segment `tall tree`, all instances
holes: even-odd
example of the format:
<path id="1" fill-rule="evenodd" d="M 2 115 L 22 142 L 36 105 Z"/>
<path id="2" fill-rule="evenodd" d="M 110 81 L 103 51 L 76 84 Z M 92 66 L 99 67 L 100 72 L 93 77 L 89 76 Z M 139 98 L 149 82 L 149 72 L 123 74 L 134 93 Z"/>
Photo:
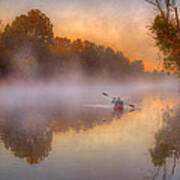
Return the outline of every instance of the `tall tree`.
<path id="1" fill-rule="evenodd" d="M 9 59 L 9 64 L 11 65 L 11 69 L 13 72 L 16 71 L 22 70 L 22 73 L 24 73 L 23 69 L 28 69 L 33 71 L 38 67 L 33 67 L 39 65 L 37 64 L 41 64 L 40 69 L 41 72 L 49 66 L 49 60 L 48 58 L 50 55 L 49 45 L 52 44 L 53 40 L 53 26 L 51 23 L 49 18 L 43 13 L 39 10 L 37 9 L 33 9 L 28 12 L 27 15 L 21 15 L 15 18 L 15 19 L 12 23 L 12 24 L 6 26 L 4 31 L 2 34 L 2 38 L 1 43 L 3 47 L 7 50 L 8 50 L 8 55 L 7 59 Z M 28 72 L 27 76 L 31 75 L 31 73 L 29 74 Z M 46 66 L 46 68 L 44 67 L 42 66 Z M 19 69 L 17 68 L 20 67 Z"/>
<path id="2" fill-rule="evenodd" d="M 45 43 L 51 43 L 53 40 L 53 26 L 50 21 L 48 17 L 38 9 L 33 9 L 26 14 L 28 15 L 22 15 L 15 18 L 15 19 L 10 26 L 9 23 L 5 28 L 5 30 L 2 35 L 2 39 L 6 46 L 6 47 L 11 48 L 15 48 L 13 47 L 18 45 L 16 44 L 22 44 L 25 40 L 25 42 L 34 40 Z"/>
<path id="3" fill-rule="evenodd" d="M 174 70 L 179 71 L 180 69 L 180 26 L 178 8 L 175 0 L 144 0 L 150 4 L 156 9 L 157 13 L 154 18 L 153 22 L 150 27 L 150 29 L 154 36 L 155 41 L 156 39 L 156 44 L 163 53 L 164 55 L 164 67 L 170 70 Z"/>

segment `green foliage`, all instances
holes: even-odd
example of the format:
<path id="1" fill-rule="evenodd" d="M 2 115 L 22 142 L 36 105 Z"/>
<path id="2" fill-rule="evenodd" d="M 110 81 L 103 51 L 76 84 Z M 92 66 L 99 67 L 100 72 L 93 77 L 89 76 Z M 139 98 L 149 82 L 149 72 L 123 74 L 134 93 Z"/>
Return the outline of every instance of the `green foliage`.
<path id="1" fill-rule="evenodd" d="M 179 117 L 180 119 L 180 113 L 178 107 L 176 112 L 169 108 L 167 108 L 167 109 L 163 115 L 163 122 L 164 126 L 158 131 L 155 137 L 155 145 L 150 151 L 150 152 L 152 159 L 153 164 L 157 167 L 162 167 L 166 162 L 168 158 L 170 158 L 179 159 L 180 155 L 180 151 L 179 146 L 180 138 L 179 134 L 180 128 Z"/>
<path id="2" fill-rule="evenodd" d="M 176 5 L 176 1 L 174 0 L 168 0 L 170 1 L 163 0 L 159 1 L 151 0 L 144 0 L 151 4 L 158 10 L 158 14 L 154 17 L 153 23 L 151 24 L 150 29 L 153 35 L 156 42 L 156 46 L 160 47 L 159 48 L 161 52 L 162 51 L 164 55 L 164 67 L 168 70 L 172 71 L 176 71 L 176 72 L 180 70 L 180 26 L 178 10 Z"/>
<path id="3" fill-rule="evenodd" d="M 23 15 L 16 17 L 14 21 L 10 24 L 11 25 L 7 24 L 2 35 L 0 46 L 3 52 L 6 52 L 1 55 L 1 61 L 5 62 L 6 69 L 8 74 L 15 74 L 19 77 L 23 77 L 28 78 L 35 75 L 38 75 L 37 71 L 35 72 L 38 68 L 42 75 L 48 74 L 43 70 L 46 70 L 49 65 L 49 60 L 51 56 L 49 47 L 53 41 L 53 26 L 50 21 L 48 17 L 38 9 L 35 9 L 28 12 L 27 15 Z"/>
<path id="4" fill-rule="evenodd" d="M 14 47 L 22 45 L 22 43 L 30 41 L 37 41 L 40 43 L 51 43 L 53 40 L 53 26 L 50 22 L 49 18 L 43 13 L 39 10 L 36 9 L 34 10 L 29 11 L 27 15 L 22 15 L 20 16 L 15 18 L 15 19 L 10 26 L 9 23 L 5 28 L 5 30 L 2 35 L 2 42 L 5 44 L 6 48 L 14 48 Z"/>
<path id="5" fill-rule="evenodd" d="M 155 34 L 155 38 L 158 46 L 159 46 L 160 50 L 162 50 L 165 54 L 165 55 L 171 52 L 172 49 L 175 41 L 176 41 L 178 33 L 178 31 L 175 25 L 171 22 L 159 15 L 154 19 L 154 22 L 151 28 L 152 32 Z"/>
<path id="6" fill-rule="evenodd" d="M 88 40 L 83 41 L 79 39 L 75 40 L 72 43 L 69 39 L 56 37 L 55 42 L 56 46 L 51 48 L 52 53 L 55 54 L 56 58 L 57 67 L 62 67 L 64 71 L 68 72 L 69 71 L 75 71 L 82 70 L 85 75 L 89 75 L 98 77 L 109 77 L 113 79 L 122 79 L 130 75 L 130 76 L 135 74 L 139 75 L 144 72 L 144 66 L 142 62 L 143 61 L 135 61 L 132 63 L 125 57 L 124 57 L 122 53 L 118 52 L 116 52 L 111 48 L 107 48 L 103 46 L 99 46 L 91 42 L 87 41 Z"/>
<path id="7" fill-rule="evenodd" d="M 149 76 L 149 74 L 144 72 L 144 63 L 140 60 L 131 62 L 120 52 L 115 52 L 112 48 L 101 46 L 87 40 L 83 41 L 79 39 L 72 41 L 65 37 L 53 37 L 53 26 L 47 16 L 39 10 L 35 9 L 30 11 L 25 15 L 21 15 L 15 18 L 15 19 L 11 24 L 7 24 L 3 32 L 0 41 L 0 78 L 15 77 L 26 79 L 30 78 L 50 78 L 57 74 L 59 78 L 67 74 L 81 73 L 82 76 L 90 77 L 102 80 L 108 79 L 117 80 L 127 80 L 128 77 L 134 77 Z M 161 24 L 165 23 L 158 17 L 152 29 L 154 33 L 160 31 L 159 26 L 167 26 Z M 172 29 L 172 38 L 176 32 L 171 25 L 168 29 Z M 166 31 L 165 27 L 162 31 Z M 165 44 L 164 39 L 163 42 Z"/>
<path id="8" fill-rule="evenodd" d="M 159 15 L 154 19 L 154 20 L 153 24 L 151 28 L 152 33 L 155 35 L 154 37 L 156 41 L 156 44 L 159 48 L 164 54 L 164 67 L 167 69 L 172 71 L 173 70 L 178 71 L 180 68 L 180 36 L 176 25 L 173 20 L 169 20 Z"/>
<path id="9" fill-rule="evenodd" d="M 24 159 L 31 165 L 34 164 L 38 164 L 44 160 L 49 154 L 51 150 L 52 134 L 52 130 L 46 126 L 49 126 L 45 123 L 38 124 L 37 121 L 28 125 L 29 129 L 25 130 L 20 119 L 11 118 L 10 121 L 8 118 L 3 128 L 1 127 L 0 126 L 1 136 L 2 140 L 4 143 L 5 148 L 13 152 L 14 156 L 19 158 Z M 27 123 L 28 120 L 27 117 L 22 121 Z M 36 123 L 36 125 L 32 124 Z"/>

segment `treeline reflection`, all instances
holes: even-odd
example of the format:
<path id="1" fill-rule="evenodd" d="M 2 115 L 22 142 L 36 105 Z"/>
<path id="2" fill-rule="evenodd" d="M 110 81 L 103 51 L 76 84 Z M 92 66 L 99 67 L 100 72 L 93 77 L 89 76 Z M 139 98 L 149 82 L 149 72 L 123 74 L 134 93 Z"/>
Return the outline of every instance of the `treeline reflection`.
<path id="1" fill-rule="evenodd" d="M 54 132 L 67 132 L 71 130 L 75 131 L 77 133 L 88 130 L 101 125 L 105 123 L 109 123 L 112 121 L 114 114 L 109 110 L 101 109 L 95 110 L 97 109 L 89 109 L 86 111 L 72 112 L 68 112 L 58 111 L 60 112 L 47 113 L 43 111 L 38 111 L 40 112 L 34 111 L 14 112 L 3 114 L 1 114 L 0 119 L 0 138 L 4 145 L 7 150 L 13 151 L 14 156 L 19 158 L 24 159 L 30 164 L 38 164 L 47 158 L 52 149 L 52 145 L 53 135 Z"/>
<path id="2" fill-rule="evenodd" d="M 156 168 L 156 171 L 152 179 L 158 179 L 161 175 L 163 179 L 167 179 L 171 176 L 175 175 L 175 174 L 177 163 L 180 157 L 180 120 L 180 109 L 178 108 L 175 110 L 168 108 L 167 109 L 163 115 L 163 125 L 161 129 L 156 133 L 155 138 L 155 142 L 154 147 L 150 150 L 150 154 L 152 159 L 152 162 Z"/>

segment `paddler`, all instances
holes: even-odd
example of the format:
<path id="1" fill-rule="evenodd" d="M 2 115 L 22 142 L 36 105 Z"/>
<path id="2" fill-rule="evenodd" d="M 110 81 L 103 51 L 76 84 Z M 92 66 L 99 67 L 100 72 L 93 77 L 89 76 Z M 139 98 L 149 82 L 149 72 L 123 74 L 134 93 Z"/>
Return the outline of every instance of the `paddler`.
<path id="1" fill-rule="evenodd" d="M 115 102 L 114 109 L 115 110 L 122 110 L 123 108 L 123 100 L 122 102 L 119 96 Z"/>
<path id="2" fill-rule="evenodd" d="M 113 97 L 112 104 L 115 104 L 116 102 L 116 97 Z"/>

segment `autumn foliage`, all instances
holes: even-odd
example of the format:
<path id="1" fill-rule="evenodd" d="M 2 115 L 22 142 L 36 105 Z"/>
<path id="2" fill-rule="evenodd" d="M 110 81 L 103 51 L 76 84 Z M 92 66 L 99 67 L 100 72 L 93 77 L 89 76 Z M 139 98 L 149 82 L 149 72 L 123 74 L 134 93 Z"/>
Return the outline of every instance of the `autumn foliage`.
<path id="1" fill-rule="evenodd" d="M 75 76 L 76 74 L 80 74 L 82 78 L 84 76 L 103 80 L 109 78 L 115 80 L 124 80 L 130 77 L 137 77 L 145 75 L 144 69 L 144 65 L 141 60 L 131 62 L 119 51 L 115 52 L 112 48 L 101 46 L 87 40 L 83 41 L 79 39 L 72 41 L 65 37 L 54 37 L 53 26 L 48 17 L 38 9 L 33 9 L 25 15 L 21 15 L 15 18 L 11 24 L 7 24 L 1 34 L 0 45 L 0 78 L 8 78 L 14 77 L 22 79 L 39 78 L 51 78 L 55 76 L 59 78 L 69 75 Z"/>
<path id="2" fill-rule="evenodd" d="M 146 1 L 154 7 L 157 13 L 154 17 L 152 24 L 151 23 L 150 29 L 153 35 L 157 45 L 164 56 L 164 66 L 167 70 L 179 72 L 180 68 L 180 26 L 178 9 L 175 0 L 144 0 Z"/>

